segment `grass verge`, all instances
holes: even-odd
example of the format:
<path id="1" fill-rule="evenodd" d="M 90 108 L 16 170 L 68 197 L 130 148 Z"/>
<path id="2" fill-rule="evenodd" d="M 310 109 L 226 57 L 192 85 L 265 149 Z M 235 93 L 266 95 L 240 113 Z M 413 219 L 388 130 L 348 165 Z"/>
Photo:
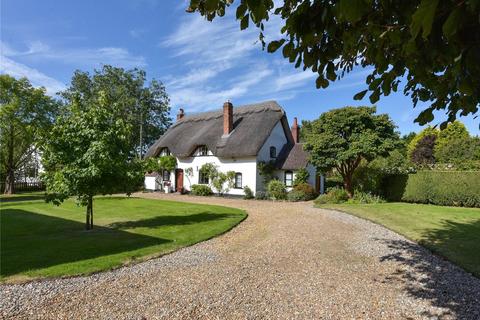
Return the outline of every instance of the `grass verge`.
<path id="1" fill-rule="evenodd" d="M 451 207 L 419 204 L 399 203 L 379 203 L 377 204 L 329 204 L 318 206 L 322 208 L 339 210 L 366 219 L 384 226 L 418 243 L 453 262 L 480 278 L 480 209 L 475 208 Z"/>
<path id="2" fill-rule="evenodd" d="M 0 212 L 1 228 L 0 278 L 1 282 L 13 282 L 48 277 L 68 276 L 92 273 L 151 258 L 188 246 L 226 232 L 243 220 L 246 216 L 246 212 L 234 208 L 149 199 L 118 197 L 96 197 L 94 201 L 94 230 L 88 231 L 84 230 L 85 208 L 76 206 L 74 200 L 69 200 L 57 207 L 29 195 L 29 198 L 16 196 L 18 201 L 3 198 Z"/>

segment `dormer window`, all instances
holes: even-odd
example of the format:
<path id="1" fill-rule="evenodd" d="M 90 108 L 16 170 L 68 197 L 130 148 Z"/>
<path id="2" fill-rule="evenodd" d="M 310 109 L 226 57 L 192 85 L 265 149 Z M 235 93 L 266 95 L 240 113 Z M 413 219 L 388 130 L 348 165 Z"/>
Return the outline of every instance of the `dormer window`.
<path id="1" fill-rule="evenodd" d="M 208 150 L 207 146 L 203 145 L 204 146 L 199 146 L 196 151 L 195 154 L 195 156 L 208 156 L 208 154 L 209 150 Z"/>
<path id="2" fill-rule="evenodd" d="M 171 154 L 168 148 L 162 148 L 160 152 L 160 156 L 167 156 L 171 155 Z"/>
<path id="3" fill-rule="evenodd" d="M 270 158 L 276 158 L 277 156 L 277 154 L 276 147 L 272 146 L 270 148 Z"/>

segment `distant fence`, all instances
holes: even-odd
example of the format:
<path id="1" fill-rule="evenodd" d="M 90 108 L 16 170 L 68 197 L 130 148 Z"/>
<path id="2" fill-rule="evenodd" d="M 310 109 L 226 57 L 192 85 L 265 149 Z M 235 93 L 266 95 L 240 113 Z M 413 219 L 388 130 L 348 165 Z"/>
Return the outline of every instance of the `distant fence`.
<path id="1" fill-rule="evenodd" d="M 16 192 L 27 191 L 41 191 L 45 190 L 45 185 L 41 182 L 15 182 L 15 190 Z M 3 193 L 5 189 L 5 183 L 1 181 L 0 186 L 0 192 Z"/>

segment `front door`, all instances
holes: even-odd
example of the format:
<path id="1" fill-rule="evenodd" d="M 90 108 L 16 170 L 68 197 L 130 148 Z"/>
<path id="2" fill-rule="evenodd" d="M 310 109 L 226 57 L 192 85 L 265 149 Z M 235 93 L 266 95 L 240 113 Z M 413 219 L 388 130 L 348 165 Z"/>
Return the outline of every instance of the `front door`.
<path id="1" fill-rule="evenodd" d="M 175 173 L 176 179 L 175 181 L 176 191 L 182 193 L 183 191 L 183 178 L 184 176 L 183 169 L 176 169 Z"/>

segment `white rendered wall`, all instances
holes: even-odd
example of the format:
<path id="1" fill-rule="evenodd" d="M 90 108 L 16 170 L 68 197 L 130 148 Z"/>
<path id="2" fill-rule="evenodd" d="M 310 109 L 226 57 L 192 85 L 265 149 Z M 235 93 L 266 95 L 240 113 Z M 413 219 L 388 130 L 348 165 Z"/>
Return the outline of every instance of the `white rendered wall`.
<path id="1" fill-rule="evenodd" d="M 272 146 L 276 147 L 277 157 L 283 147 L 288 141 L 283 128 L 281 121 L 278 121 L 271 133 L 259 151 L 257 157 L 257 161 L 263 161 L 268 162 L 272 160 L 276 160 L 276 158 L 270 158 L 270 147 Z M 256 176 L 256 190 L 266 190 L 263 182 L 263 177 L 257 171 Z M 283 174 L 281 179 L 283 182 Z"/>
<path id="2" fill-rule="evenodd" d="M 152 176 L 146 176 L 144 182 L 145 189 L 154 191 L 159 189 L 158 182 L 157 184 L 156 177 Z"/>
<path id="3" fill-rule="evenodd" d="M 207 163 L 212 163 L 216 165 L 218 170 L 225 173 L 231 171 L 242 173 L 242 187 L 249 186 L 255 193 L 256 179 L 256 158 L 254 157 L 233 159 L 225 159 L 214 156 L 199 156 L 195 157 L 190 157 L 177 159 L 177 168 L 184 170 L 184 189 L 191 191 L 191 185 L 198 184 L 199 180 L 199 171 L 202 166 Z M 237 189 L 233 188 L 227 193 L 233 195 L 244 195 L 243 189 Z M 186 169 L 188 168 L 192 168 L 193 176 L 187 176 Z M 175 177 L 173 173 L 171 180 L 174 185 L 175 182 Z M 211 186 L 213 191 L 217 191 Z"/>

